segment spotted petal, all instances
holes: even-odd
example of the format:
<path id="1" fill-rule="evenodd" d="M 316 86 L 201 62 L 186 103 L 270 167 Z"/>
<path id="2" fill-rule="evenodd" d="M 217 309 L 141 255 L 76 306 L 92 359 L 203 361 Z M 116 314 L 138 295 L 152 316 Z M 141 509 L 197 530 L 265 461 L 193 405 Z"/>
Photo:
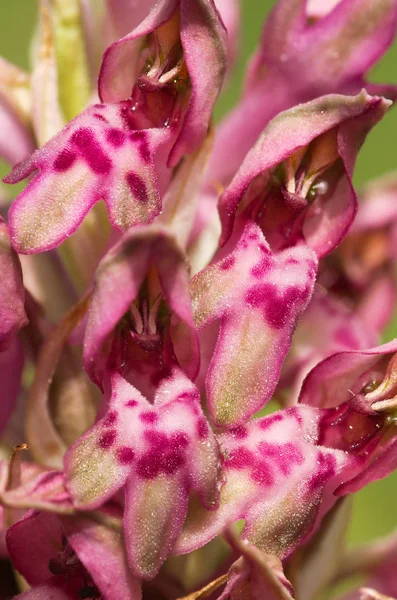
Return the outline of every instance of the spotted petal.
<path id="1" fill-rule="evenodd" d="M 226 482 L 221 490 L 219 508 L 212 513 L 192 503 L 185 526 L 175 546 L 175 553 L 187 553 L 204 544 L 221 532 L 226 525 L 245 518 L 243 537 L 255 545 L 258 549 L 281 558 L 286 557 L 312 529 L 316 521 L 333 504 L 332 493 L 342 479 L 344 469 L 349 468 L 354 472 L 355 461 L 344 452 L 323 447 L 319 443 L 321 413 L 316 409 L 301 406 L 278 412 L 220 435 L 218 439 L 223 453 Z"/>
<path id="2" fill-rule="evenodd" d="M 39 171 L 15 201 L 9 213 L 10 230 L 15 248 L 20 252 L 27 254 L 55 248 L 76 229 L 92 206 L 101 199 L 105 200 L 111 222 L 117 229 L 124 230 L 133 225 L 150 222 L 161 210 L 160 189 L 163 178 L 156 173 L 155 163 L 159 149 L 167 140 L 168 130 L 155 129 L 135 131 L 130 128 L 127 116 L 128 102 L 112 105 L 93 105 L 72 121 L 57 135 L 25 161 L 16 166 L 10 175 L 5 178 L 6 183 L 17 183 L 35 171 Z"/>
<path id="3" fill-rule="evenodd" d="M 65 464 L 69 488 L 76 505 L 85 509 L 100 506 L 125 484 L 125 500 L 124 528 L 130 564 L 134 574 L 148 579 L 154 576 L 171 549 L 185 519 L 189 489 L 197 491 L 204 505 L 212 509 L 217 501 L 219 455 L 216 441 L 200 408 L 198 390 L 180 373 L 175 372 L 172 378 L 165 380 L 160 386 L 152 406 L 139 392 L 118 375 L 112 375 L 112 394 L 107 414 L 67 452 Z"/>
<path id="4" fill-rule="evenodd" d="M 258 227 L 253 224 L 248 224 L 235 250 L 224 259 L 208 267 L 194 277 L 191 286 L 196 324 L 200 328 L 206 326 L 215 320 L 220 320 L 220 332 L 206 381 L 208 403 L 211 415 L 217 425 L 231 427 L 245 421 L 266 404 L 273 392 L 278 380 L 282 364 L 291 342 L 291 337 L 297 321 L 310 299 L 316 274 L 317 261 L 313 252 L 304 245 L 273 255 Z"/>

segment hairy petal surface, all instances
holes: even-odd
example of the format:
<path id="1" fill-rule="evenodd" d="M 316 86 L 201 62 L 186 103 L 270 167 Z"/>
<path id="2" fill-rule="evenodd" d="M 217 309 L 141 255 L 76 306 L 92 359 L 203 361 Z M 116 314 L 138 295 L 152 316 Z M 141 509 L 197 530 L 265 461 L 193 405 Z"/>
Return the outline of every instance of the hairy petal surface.
<path id="1" fill-rule="evenodd" d="M 160 146 L 166 142 L 169 130 L 154 129 L 137 131 L 131 129 L 127 115 L 130 103 L 122 102 L 114 105 L 93 105 L 73 120 L 57 135 L 25 161 L 17 165 L 5 179 L 6 183 L 15 183 L 38 171 L 22 193 L 17 197 L 9 213 L 10 231 L 16 251 L 26 254 L 48 250 L 57 246 L 75 230 L 88 212 L 97 201 L 104 199 L 107 206 L 111 222 L 118 230 L 124 230 L 133 225 L 150 222 L 161 211 L 160 186 L 163 177 L 156 172 L 155 163 Z"/>
<path id="2" fill-rule="evenodd" d="M 73 446 L 66 455 L 65 466 L 69 489 L 76 505 L 85 509 L 100 506 L 125 484 L 125 499 L 124 528 L 130 565 L 134 573 L 140 577 L 151 578 L 155 575 L 171 549 L 185 519 L 189 490 L 195 490 L 199 495 L 203 504 L 209 509 L 215 508 L 218 494 L 218 479 L 219 455 L 217 443 L 200 408 L 198 391 L 181 372 L 175 371 L 172 377 L 161 382 L 153 406 L 134 388 L 118 374 L 112 375 L 112 394 L 106 415 Z"/>
<path id="3" fill-rule="evenodd" d="M 208 403 L 212 418 L 218 426 L 232 427 L 245 421 L 266 404 L 273 392 L 277 383 L 284 358 L 290 347 L 292 334 L 299 316 L 305 309 L 310 299 L 316 274 L 317 261 L 314 253 L 304 245 L 273 255 L 259 228 L 252 223 L 247 225 L 235 250 L 224 259 L 208 267 L 194 277 L 191 284 L 194 313 L 197 327 L 201 328 L 216 320 L 220 320 L 220 330 L 217 344 L 208 371 L 206 383 Z"/>
<path id="4" fill-rule="evenodd" d="M 356 465 L 355 459 L 341 451 L 322 447 L 319 442 L 321 412 L 316 409 L 302 406 L 284 410 L 254 421 L 218 436 L 223 455 L 226 481 L 221 490 L 219 508 L 213 512 L 207 511 L 192 502 L 184 528 L 175 547 L 176 553 L 186 553 L 203 545 L 222 531 L 225 526 L 240 519 L 245 519 L 243 537 L 265 553 L 285 558 L 313 528 L 321 504 L 321 513 L 325 512 L 334 503 L 333 492 L 341 480 L 345 469 L 354 470 Z"/>

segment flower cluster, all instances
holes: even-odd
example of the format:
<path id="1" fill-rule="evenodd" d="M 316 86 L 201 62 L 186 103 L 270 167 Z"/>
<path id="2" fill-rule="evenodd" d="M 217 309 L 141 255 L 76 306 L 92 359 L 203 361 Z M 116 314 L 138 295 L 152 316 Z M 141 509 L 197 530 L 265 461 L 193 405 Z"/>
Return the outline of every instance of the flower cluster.
<path id="1" fill-rule="evenodd" d="M 397 534 L 353 554 L 342 552 L 352 493 L 397 469 L 397 340 L 380 343 L 396 305 L 397 177 L 389 176 L 356 195 L 352 180 L 356 157 L 366 137 L 397 98 L 397 86 L 368 83 L 366 73 L 389 47 L 397 30 L 397 0 L 278 0 L 266 21 L 259 47 L 249 64 L 242 100 L 215 129 L 210 116 L 237 53 L 239 14 L 238 0 L 41 0 L 31 75 L 4 61 L 0 61 L 0 156 L 13 167 L 4 183 L 27 182 L 0 220 L 0 553 L 15 569 L 21 600 L 165 600 L 210 598 L 222 600 L 315 600 L 348 576 L 366 573 L 368 581 L 348 598 L 367 600 L 397 597 Z"/>

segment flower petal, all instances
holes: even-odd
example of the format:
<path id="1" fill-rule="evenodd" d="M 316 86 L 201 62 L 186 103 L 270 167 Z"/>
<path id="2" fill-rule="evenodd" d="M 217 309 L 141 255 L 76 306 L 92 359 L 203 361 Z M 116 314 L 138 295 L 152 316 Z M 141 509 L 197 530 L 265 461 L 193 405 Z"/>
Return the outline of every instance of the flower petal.
<path id="1" fill-rule="evenodd" d="M 180 10 L 180 40 L 191 86 L 190 98 L 180 131 L 171 152 L 168 165 L 173 168 L 184 154 L 192 152 L 200 145 L 206 135 L 213 107 L 222 85 L 226 67 L 227 40 L 224 28 L 213 3 L 206 0 L 177 0 L 167 1 L 163 0 L 155 5 L 145 20 L 132 32 L 109 47 L 105 53 L 102 65 L 99 82 L 99 91 L 101 99 L 106 102 L 125 100 L 130 97 L 137 77 L 137 63 L 143 38 L 167 23 L 176 12 Z M 208 71 L 202 69 L 202 64 L 210 64 L 212 68 Z"/>
<path id="2" fill-rule="evenodd" d="M 185 257 L 173 236 L 169 234 L 165 228 L 153 226 L 149 228 L 139 228 L 128 231 L 102 260 L 96 274 L 94 291 L 84 341 L 84 360 L 86 369 L 92 379 L 101 387 L 109 350 L 106 343 L 119 322 L 128 311 L 133 301 L 137 299 L 140 289 L 152 266 L 156 266 L 160 282 L 160 288 L 166 299 L 173 316 L 174 323 L 169 326 L 174 343 L 174 351 L 181 364 L 193 379 L 197 373 L 199 356 L 198 351 L 198 344 L 194 330 L 190 296 L 188 270 Z"/>
<path id="3" fill-rule="evenodd" d="M 317 519 L 335 503 L 333 492 L 343 478 L 344 470 L 349 468 L 354 474 L 358 469 L 357 461 L 341 451 L 325 448 L 319 444 L 320 412 L 313 408 L 299 407 L 277 412 L 267 417 L 255 420 L 244 426 L 240 426 L 217 437 L 223 452 L 226 481 L 221 491 L 219 508 L 213 512 L 207 511 L 192 502 L 185 525 L 174 549 L 175 553 L 186 553 L 203 545 L 222 531 L 226 525 L 245 518 L 244 537 L 264 552 L 284 559 L 313 528 Z"/>
<path id="4" fill-rule="evenodd" d="M 366 71 L 384 54 L 394 38 L 397 22 L 397 8 L 394 0 L 345 0 L 338 2 L 333 11 L 329 10 L 329 0 L 318 0 L 319 10 L 306 0 L 283 0 L 276 3 L 264 26 L 259 47 L 252 58 L 248 70 L 243 99 L 222 123 L 217 133 L 213 155 L 208 175 L 208 183 L 216 182 L 227 185 L 266 124 L 279 113 L 295 105 L 330 93 L 356 94 L 364 87 L 372 94 L 395 98 L 396 86 L 370 84 L 365 81 Z M 313 16 L 318 18 L 313 24 Z"/>
<path id="5" fill-rule="evenodd" d="M 222 223 L 221 245 L 225 243 L 232 234 L 238 207 L 245 203 L 261 202 L 263 206 L 258 219 L 272 246 L 277 239 L 277 245 L 283 247 L 294 243 L 293 232 L 297 221 L 307 243 L 321 256 L 331 251 L 341 240 L 350 226 L 356 212 L 356 197 L 350 181 L 357 153 L 371 127 L 382 118 L 389 104 L 386 100 L 368 96 L 365 91 L 354 97 L 332 95 L 301 105 L 278 115 L 265 129 L 255 145 L 247 155 L 241 167 L 219 201 L 219 210 Z M 310 164 L 306 166 L 307 189 L 298 187 L 293 198 L 302 203 L 289 209 L 285 203 L 286 190 L 295 192 L 295 173 L 290 173 L 289 169 L 297 169 L 302 158 L 301 154 L 310 143 L 311 149 Z M 281 187 L 284 200 L 274 195 L 271 178 L 274 174 L 274 169 L 285 162 L 285 180 Z M 276 220 L 271 212 L 271 202 L 276 202 L 274 210 L 287 215 L 280 221 L 281 216 Z M 307 200 L 310 186 L 313 186 L 314 199 Z M 324 190 L 315 186 L 324 180 Z M 264 183 L 255 179 L 263 176 Z"/>
<path id="6" fill-rule="evenodd" d="M 28 320 L 25 312 L 24 305 L 25 295 L 22 278 L 22 272 L 19 260 L 17 254 L 12 248 L 10 238 L 4 221 L 0 216 L 0 271 L 2 274 L 2 280 L 0 288 L 0 352 L 6 350 L 10 345 L 18 330 L 27 324 Z"/>
<path id="7" fill-rule="evenodd" d="M 68 486 L 76 506 L 84 509 L 97 507 L 108 499 L 126 482 L 124 524 L 130 567 L 138 577 L 153 578 L 171 549 L 183 523 L 186 513 L 189 490 L 196 490 L 207 509 L 215 507 L 219 490 L 218 484 L 219 454 L 217 443 L 200 407 L 198 391 L 181 372 L 175 371 L 169 379 L 164 380 L 158 389 L 153 406 L 118 374 L 112 374 L 112 395 L 107 414 L 66 453 L 65 464 Z"/>
<path id="8" fill-rule="evenodd" d="M 103 197 L 107 205 L 111 222 L 116 228 L 123 230 L 137 224 L 150 222 L 161 210 L 159 182 L 154 163 L 158 150 L 167 139 L 167 130 L 150 129 L 137 132 L 131 129 L 125 116 L 129 103 L 121 103 L 114 105 L 93 105 L 72 121 L 42 149 L 38 150 L 28 159 L 15 167 L 11 174 L 4 179 L 8 183 L 16 183 L 36 171 L 40 171 L 16 199 L 9 213 L 10 229 L 15 249 L 26 254 L 52 249 L 57 246 L 76 229 L 92 206 Z"/>
<path id="9" fill-rule="evenodd" d="M 234 252 L 195 276 L 191 284 L 194 311 L 197 327 L 202 327 L 217 319 L 221 321 L 219 337 L 209 369 L 206 382 L 208 402 L 212 417 L 218 426 L 231 427 L 245 421 L 266 404 L 275 389 L 283 361 L 290 346 L 292 334 L 298 318 L 308 304 L 313 288 L 317 263 L 314 253 L 306 247 L 302 246 L 273 255 L 258 227 L 253 224 L 248 224 Z"/>

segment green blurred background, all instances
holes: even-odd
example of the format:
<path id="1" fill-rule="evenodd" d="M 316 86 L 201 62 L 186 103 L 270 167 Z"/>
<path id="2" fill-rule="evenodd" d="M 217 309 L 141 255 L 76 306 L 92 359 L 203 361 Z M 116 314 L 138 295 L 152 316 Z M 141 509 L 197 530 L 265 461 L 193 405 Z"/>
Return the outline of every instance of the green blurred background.
<path id="1" fill-rule="evenodd" d="M 388 532 L 397 526 L 395 511 L 397 503 L 397 474 L 385 480 L 371 485 L 357 495 L 355 499 L 354 514 L 349 534 L 352 543 L 360 542 Z M 28 58 L 30 38 L 34 27 L 36 8 L 36 0 L 0 0 L 0 54 L 28 70 L 29 64 Z M 380 175 L 397 167 L 396 139 L 397 127 L 397 108 L 390 111 L 370 135 L 359 157 L 355 175 L 355 185 L 360 185 L 372 178 Z M 229 110 L 238 99 L 246 62 L 257 45 L 263 21 L 268 11 L 274 4 L 274 0 L 241 0 L 243 29 L 241 37 L 242 52 L 228 89 L 216 108 L 216 116 L 218 120 Z M 388 82 L 397 84 L 397 45 L 396 42 L 370 75 L 373 82 Z"/>

